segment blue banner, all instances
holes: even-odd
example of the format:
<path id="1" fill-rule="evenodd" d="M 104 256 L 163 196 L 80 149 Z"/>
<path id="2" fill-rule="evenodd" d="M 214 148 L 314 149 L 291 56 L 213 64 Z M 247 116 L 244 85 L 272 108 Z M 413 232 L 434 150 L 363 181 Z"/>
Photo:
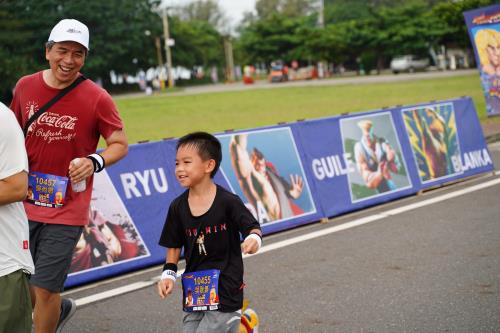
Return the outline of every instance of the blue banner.
<path id="1" fill-rule="evenodd" d="M 240 196 L 246 206 L 261 224 L 265 235 L 385 202 L 413 194 L 421 190 L 469 176 L 494 170 L 493 165 L 472 100 L 468 97 L 452 100 L 366 112 L 255 129 L 216 134 L 223 148 L 223 160 L 214 181 Z M 158 243 L 170 202 L 185 190 L 178 183 L 175 176 L 175 139 L 157 142 L 132 145 L 126 158 L 95 176 L 89 221 L 76 248 L 66 286 L 72 286 L 165 262 L 166 251 Z"/>
<path id="2" fill-rule="evenodd" d="M 488 116 L 496 115 L 500 115 L 500 4 L 490 6 L 465 12 L 464 15 L 472 45 L 474 50 L 476 62 L 480 73 L 481 81 L 486 101 L 487 112 Z"/>
<path id="3" fill-rule="evenodd" d="M 68 286 L 74 285 L 157 264 L 165 259 L 165 250 L 158 245 L 158 241 L 170 202 L 182 191 L 175 178 L 174 172 L 175 146 L 174 140 L 134 145 L 130 146 L 128 155 L 118 163 L 107 168 L 102 172 L 95 175 L 89 220 L 75 251 L 67 282 Z"/>
<path id="4" fill-rule="evenodd" d="M 248 131 L 241 131 L 217 135 L 221 143 L 224 157 L 221 164 L 221 172 L 225 181 L 224 186 L 241 197 L 247 207 L 261 224 L 264 233 L 269 233 L 291 228 L 291 227 L 320 219 L 323 215 L 317 209 L 311 188 L 310 175 L 306 173 L 303 163 L 303 157 L 299 152 L 304 150 L 294 135 L 296 124 L 264 128 Z"/>
<path id="5" fill-rule="evenodd" d="M 299 135 L 307 153 L 306 164 L 308 169 L 316 183 L 317 199 L 320 203 L 324 216 L 332 216 L 398 198 L 415 192 L 415 180 L 411 180 L 409 166 L 403 154 L 401 139 L 396 128 L 396 123 L 394 118 L 395 110 L 383 110 L 383 111 L 358 114 L 351 116 L 333 118 L 304 122 L 298 129 Z"/>

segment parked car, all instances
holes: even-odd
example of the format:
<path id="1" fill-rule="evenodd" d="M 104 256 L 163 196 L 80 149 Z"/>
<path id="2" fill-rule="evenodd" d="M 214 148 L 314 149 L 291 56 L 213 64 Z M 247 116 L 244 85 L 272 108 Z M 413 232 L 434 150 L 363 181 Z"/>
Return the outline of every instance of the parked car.
<path id="1" fill-rule="evenodd" d="M 397 74 L 400 72 L 409 72 L 411 73 L 418 70 L 425 70 L 429 65 L 429 59 L 419 59 L 413 55 L 405 55 L 399 57 L 393 58 L 390 64 L 390 67 L 393 73 Z"/>

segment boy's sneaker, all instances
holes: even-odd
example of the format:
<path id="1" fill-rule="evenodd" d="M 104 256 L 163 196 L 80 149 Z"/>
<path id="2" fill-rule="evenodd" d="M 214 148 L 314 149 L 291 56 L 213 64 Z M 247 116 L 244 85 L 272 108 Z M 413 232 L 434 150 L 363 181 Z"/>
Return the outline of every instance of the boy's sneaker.
<path id="1" fill-rule="evenodd" d="M 76 304 L 74 300 L 69 298 L 63 298 L 61 301 L 61 311 L 57 328 L 55 333 L 61 333 L 63 329 L 63 328 L 67 322 L 74 314 L 76 310 Z"/>

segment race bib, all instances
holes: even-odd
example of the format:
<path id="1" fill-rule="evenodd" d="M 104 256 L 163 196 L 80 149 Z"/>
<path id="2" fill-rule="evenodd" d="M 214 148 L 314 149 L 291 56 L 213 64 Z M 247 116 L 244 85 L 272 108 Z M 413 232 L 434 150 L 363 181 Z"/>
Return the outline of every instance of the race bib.
<path id="1" fill-rule="evenodd" d="M 219 309 L 219 294 L 218 287 L 220 272 L 219 270 L 214 269 L 212 270 L 208 270 L 185 273 L 182 276 L 183 298 L 183 310 L 187 312 L 202 311 L 213 311 Z"/>
<path id="2" fill-rule="evenodd" d="M 28 179 L 28 194 L 26 200 L 28 202 L 40 206 L 52 208 L 59 208 L 63 206 L 68 182 L 68 178 L 64 177 L 47 174 L 36 172 L 30 172 Z"/>

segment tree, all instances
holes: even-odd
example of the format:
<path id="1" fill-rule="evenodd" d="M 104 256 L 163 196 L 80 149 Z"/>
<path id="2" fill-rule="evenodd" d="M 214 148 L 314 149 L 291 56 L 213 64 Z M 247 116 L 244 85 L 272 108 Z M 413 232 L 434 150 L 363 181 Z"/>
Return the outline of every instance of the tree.
<path id="1" fill-rule="evenodd" d="M 288 17 L 293 18 L 299 17 L 306 16 L 310 14 L 315 10 L 316 6 L 317 0 L 257 0 L 256 5 L 257 16 L 261 19 L 266 19 L 277 13 L 282 14 Z"/>
<path id="2" fill-rule="evenodd" d="M 364 21 L 367 27 L 365 29 L 368 38 L 367 47 L 367 51 L 371 52 L 375 59 L 378 72 L 384 67 L 384 62 L 394 56 L 409 53 L 427 57 L 429 48 L 435 44 L 442 34 L 446 33 L 447 29 L 446 25 L 431 14 L 425 1 L 419 1 L 415 0 L 405 3 L 404 5 L 393 7 L 382 7 L 372 11 L 371 17 Z"/>
<path id="3" fill-rule="evenodd" d="M 330 24 L 336 26 L 349 47 L 344 49 L 351 59 L 356 59 L 367 71 L 376 67 L 378 72 L 387 65 L 389 60 L 394 56 L 409 53 L 427 57 L 430 48 L 438 43 L 441 37 L 449 31 L 447 24 L 434 15 L 429 8 L 429 0 L 412 0 L 403 3 L 387 0 L 384 1 L 373 1 L 363 2 L 354 0 L 351 4 L 355 10 L 350 15 L 350 19 L 340 20 L 342 13 L 349 13 L 347 4 L 342 1 L 335 1 L 334 5 L 340 22 Z M 333 16 L 329 16 L 330 23 Z"/>
<path id="4" fill-rule="evenodd" d="M 257 13 L 257 17 L 260 19 L 265 19 L 270 17 L 270 16 L 279 12 L 279 7 L 281 0 L 257 0 L 256 3 L 255 8 Z"/>
<path id="5" fill-rule="evenodd" d="M 47 64 L 44 57 L 44 45 L 49 35 L 51 29 L 61 18 L 74 18 L 84 22 L 90 29 L 90 50 L 83 70 L 84 74 L 93 79 L 101 78 L 105 85 L 109 85 L 109 71 L 114 70 L 123 73 L 135 73 L 140 67 L 147 67 L 156 64 L 154 42 L 145 36 L 145 30 L 151 31 L 158 37 L 161 33 L 161 18 L 151 9 L 158 4 L 160 0 L 111 0 L 105 1 L 95 0 L 62 2 L 54 0 L 21 0 L 0 2 L 0 42 L 0 74 L 3 78 L 0 82 L 0 90 L 4 101 L 9 102 L 9 92 L 17 80 L 23 75 L 46 68 Z"/>
<path id="6" fill-rule="evenodd" d="M 313 29 L 315 25 L 315 20 L 309 17 L 290 18 L 282 14 L 275 13 L 268 18 L 259 20 L 251 24 L 243 31 L 237 44 L 238 51 L 242 56 L 242 63 L 250 63 L 263 62 L 268 64 L 272 61 L 280 59 L 288 62 L 296 59 L 300 56 L 305 57 L 310 54 L 306 49 L 302 47 Z"/>
<path id="7" fill-rule="evenodd" d="M 281 13 L 289 17 L 300 17 L 307 16 L 316 11 L 316 5 L 317 1 L 311 0 L 284 0 L 281 4 Z"/>
<path id="8" fill-rule="evenodd" d="M 337 24 L 343 22 L 352 20 L 365 19 L 370 16 L 368 3 L 364 0 L 352 0 L 348 1 L 328 0 L 324 0 L 324 20 L 326 25 L 331 24 Z"/>
<path id="9" fill-rule="evenodd" d="M 40 28 L 42 25 L 37 15 L 33 15 L 32 21 L 28 21 L 25 17 L 27 13 L 31 14 L 32 10 L 20 1 L 16 2 L 12 1 L 10 2 L 0 2 L 0 78 L 0 98 L 4 103 L 9 104 L 12 96 L 11 92 L 16 82 L 19 77 L 32 71 L 36 68 L 40 68 L 43 61 L 43 47 L 44 39 L 39 36 L 32 33 L 32 31 L 40 31 L 40 34 L 45 34 L 45 41 L 49 34 L 48 28 Z M 50 20 L 50 12 L 45 16 Z M 36 53 L 37 46 L 41 51 Z"/>
<path id="10" fill-rule="evenodd" d="M 432 9 L 432 13 L 436 18 L 445 23 L 448 28 L 446 32 L 441 37 L 439 41 L 442 44 L 454 44 L 463 48 L 470 48 L 471 44 L 463 15 L 463 12 L 470 10 L 487 6 L 495 3 L 498 1 L 490 0 L 461 0 L 463 1 L 443 2 L 439 3 Z"/>
<path id="11" fill-rule="evenodd" d="M 176 11 L 181 19 L 185 21 L 202 21 L 206 22 L 220 31 L 226 31 L 228 24 L 228 20 L 225 14 L 222 9 L 219 5 L 217 1 L 213 0 L 198 0 L 181 7 L 177 7 Z"/>
<path id="12" fill-rule="evenodd" d="M 223 44 L 222 37 L 216 29 L 212 25 L 205 21 L 186 21 L 182 20 L 177 17 L 170 17 L 171 36 L 176 40 L 175 46 L 172 50 L 172 56 L 176 65 L 192 68 L 194 66 L 222 66 L 224 62 Z"/>

